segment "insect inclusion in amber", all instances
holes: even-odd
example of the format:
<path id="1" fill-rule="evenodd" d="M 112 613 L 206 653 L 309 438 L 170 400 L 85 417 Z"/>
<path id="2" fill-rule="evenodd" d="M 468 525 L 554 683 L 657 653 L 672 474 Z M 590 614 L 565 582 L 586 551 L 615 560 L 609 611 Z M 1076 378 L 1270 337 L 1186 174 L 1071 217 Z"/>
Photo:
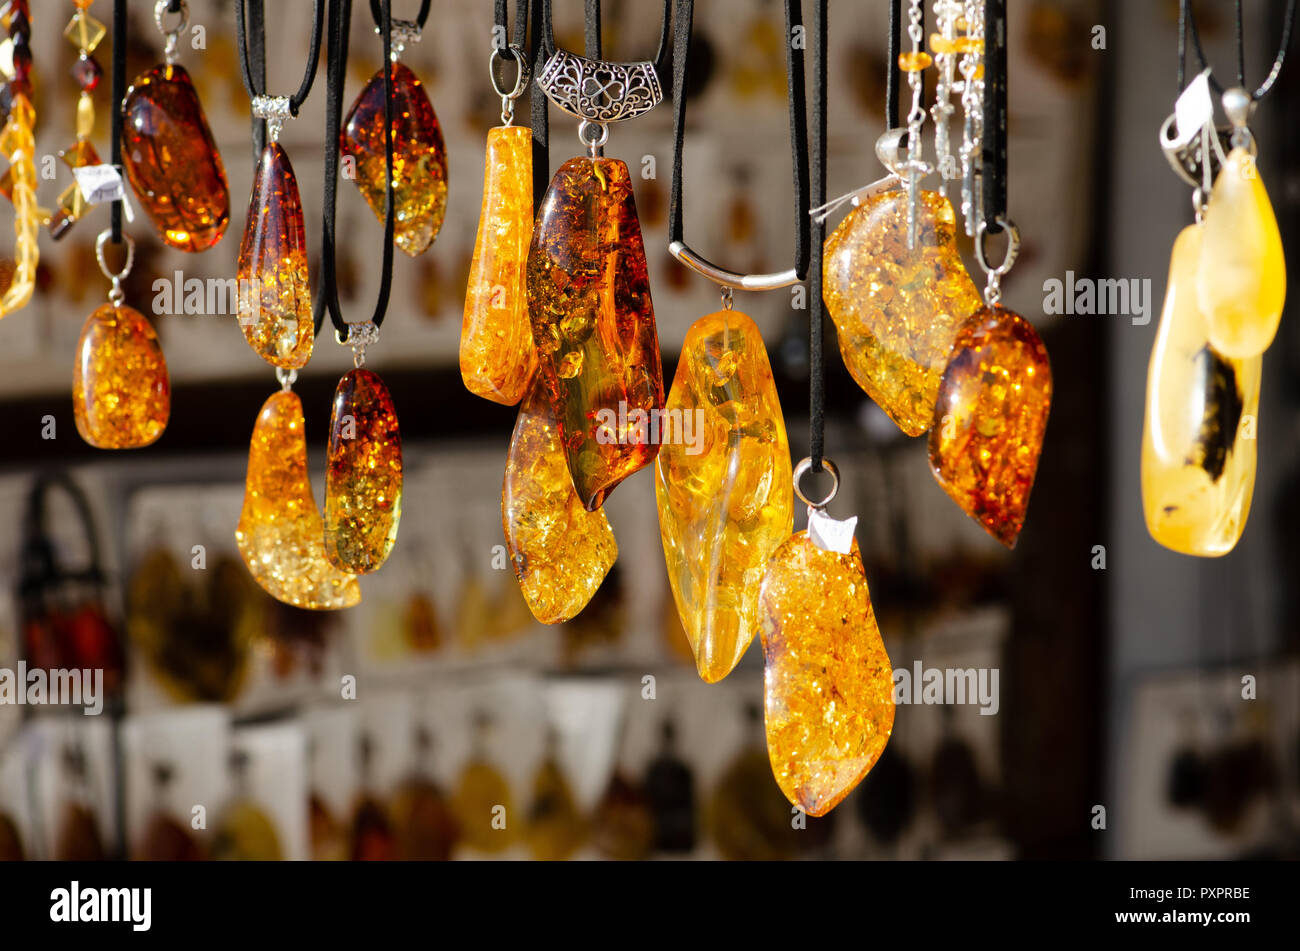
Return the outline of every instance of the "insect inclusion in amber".
<path id="1" fill-rule="evenodd" d="M 94 310 L 81 330 L 73 379 L 74 416 L 78 432 L 87 443 L 99 449 L 127 449 L 148 446 L 160 437 L 167 424 L 170 410 L 169 374 L 156 332 L 136 309 L 107 303 Z"/>

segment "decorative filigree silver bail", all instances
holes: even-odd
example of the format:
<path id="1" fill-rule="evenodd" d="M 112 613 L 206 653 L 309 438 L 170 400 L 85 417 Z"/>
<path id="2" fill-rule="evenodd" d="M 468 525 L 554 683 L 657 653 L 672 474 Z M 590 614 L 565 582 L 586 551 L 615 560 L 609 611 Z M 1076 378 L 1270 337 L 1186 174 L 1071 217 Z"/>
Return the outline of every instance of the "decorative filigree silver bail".
<path id="1" fill-rule="evenodd" d="M 390 36 L 391 52 L 390 58 L 393 62 L 397 61 L 408 45 L 420 42 L 422 38 L 422 28 L 419 22 L 399 19 L 392 19 Z M 375 34 L 381 34 L 381 28 L 376 25 Z"/>
<path id="2" fill-rule="evenodd" d="M 353 352 L 354 367 L 359 368 L 365 366 L 365 353 L 367 347 L 378 342 L 379 338 L 379 328 L 373 321 L 367 320 L 366 321 L 349 324 L 348 331 L 345 344 L 351 348 Z"/>
<path id="3" fill-rule="evenodd" d="M 277 143 L 285 122 L 293 116 L 289 97 L 280 96 L 255 96 L 252 101 L 252 108 L 253 116 L 266 122 L 268 141 Z"/>

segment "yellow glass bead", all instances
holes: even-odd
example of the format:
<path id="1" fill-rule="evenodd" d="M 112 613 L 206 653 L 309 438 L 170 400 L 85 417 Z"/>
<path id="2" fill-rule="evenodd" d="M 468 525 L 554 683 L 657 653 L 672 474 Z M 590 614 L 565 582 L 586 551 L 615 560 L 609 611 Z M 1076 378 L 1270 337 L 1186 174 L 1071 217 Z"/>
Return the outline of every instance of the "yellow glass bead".
<path id="1" fill-rule="evenodd" d="M 914 72 L 921 71 L 932 65 L 933 60 L 929 53 L 918 50 L 900 54 L 898 58 L 899 69 L 905 72 Z"/>
<path id="2" fill-rule="evenodd" d="M 83 92 L 79 97 L 76 112 L 76 135 L 78 139 L 88 139 L 94 131 L 95 113 L 93 98 L 89 93 Z"/>
<path id="3" fill-rule="evenodd" d="M 107 28 L 103 23 L 91 16 L 82 9 L 78 9 L 65 28 L 63 34 L 73 46 L 89 54 L 94 52 L 107 33 Z"/>

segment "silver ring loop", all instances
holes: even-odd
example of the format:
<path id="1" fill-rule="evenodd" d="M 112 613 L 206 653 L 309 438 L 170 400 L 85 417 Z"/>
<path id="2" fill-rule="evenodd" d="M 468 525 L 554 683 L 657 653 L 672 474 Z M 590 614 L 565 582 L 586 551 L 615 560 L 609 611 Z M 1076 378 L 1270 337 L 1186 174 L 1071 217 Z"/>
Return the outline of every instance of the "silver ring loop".
<path id="1" fill-rule="evenodd" d="M 999 215 L 993 220 L 1008 233 L 1008 245 L 1003 262 L 994 270 L 989 267 L 984 245 L 988 235 L 987 221 L 981 220 L 978 224 L 974 244 L 977 261 L 982 269 L 988 274 L 1000 277 L 1008 273 L 1015 261 L 1020 249 L 1021 239 L 1018 227 L 1007 217 Z"/>
<path id="2" fill-rule="evenodd" d="M 812 470 L 812 461 L 810 457 L 805 457 L 794 469 L 792 480 L 794 493 L 805 504 L 815 509 L 824 509 L 834 498 L 838 492 L 840 481 L 838 469 L 830 459 L 823 458 L 822 463 L 823 470 L 829 472 L 832 478 L 832 486 L 826 497 L 819 501 L 814 501 L 808 498 L 801 489 L 800 481 L 803 476 Z"/>
<path id="3" fill-rule="evenodd" d="M 496 65 L 499 60 L 505 60 L 501 49 L 494 46 L 490 55 L 489 64 L 489 73 L 493 88 L 498 96 L 512 101 L 522 96 L 527 87 L 531 77 L 531 68 L 522 49 L 512 43 L 504 48 L 508 50 L 517 67 L 517 75 L 512 89 L 508 92 L 502 89 L 496 74 Z"/>
<path id="4" fill-rule="evenodd" d="M 578 136 L 583 145 L 590 149 L 595 150 L 602 148 L 607 143 L 609 136 L 609 128 L 607 124 L 600 122 L 581 120 L 578 127 Z M 593 139 L 588 137 L 587 130 L 593 128 L 599 129 L 598 138 Z"/>
<path id="5" fill-rule="evenodd" d="M 106 229 L 97 236 L 95 247 L 95 255 L 99 267 L 106 278 L 114 282 L 119 282 L 128 276 L 133 266 L 135 247 L 133 239 L 126 233 L 122 233 L 122 241 L 126 248 L 126 259 L 123 267 L 120 272 L 116 273 L 111 272 L 106 263 L 103 250 L 112 238 L 112 231 Z"/>
<path id="6" fill-rule="evenodd" d="M 179 18 L 176 24 L 170 29 L 164 25 L 164 19 L 168 12 L 171 5 L 171 0 L 157 0 L 154 9 L 154 20 L 159 31 L 165 36 L 177 35 L 185 30 L 188 25 L 188 8 L 185 0 L 180 0 L 179 9 L 176 14 Z"/>

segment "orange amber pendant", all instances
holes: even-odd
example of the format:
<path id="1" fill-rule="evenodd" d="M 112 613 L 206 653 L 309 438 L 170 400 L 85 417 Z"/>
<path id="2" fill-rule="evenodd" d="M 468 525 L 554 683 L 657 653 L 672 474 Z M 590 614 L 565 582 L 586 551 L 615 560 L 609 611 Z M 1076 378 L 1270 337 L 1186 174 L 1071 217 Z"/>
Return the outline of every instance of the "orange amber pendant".
<path id="1" fill-rule="evenodd" d="M 423 84 L 408 67 L 398 61 L 391 65 L 394 115 L 392 134 L 394 154 L 395 244 L 412 258 L 426 250 L 438 235 L 445 215 L 447 191 L 447 168 L 446 151 L 440 125 Z M 381 69 L 369 80 L 348 113 L 341 138 L 341 151 L 356 161 L 356 183 L 381 224 L 385 217 L 386 187 L 385 109 L 384 76 Z"/>
<path id="2" fill-rule="evenodd" d="M 662 370 L 642 237 L 627 165 L 616 159 L 577 157 L 566 162 L 553 177 L 537 218 L 527 264 L 529 308 L 544 393 L 554 407 L 575 491 L 588 510 L 595 510 L 620 481 L 653 461 L 659 446 L 651 439 L 652 425 L 664 405 Z"/>
<path id="3" fill-rule="evenodd" d="M 167 426 L 170 408 L 170 391 L 167 367 L 155 330 L 135 308 L 105 304 L 94 310 L 81 330 L 73 379 L 74 416 L 78 432 L 87 443 L 100 449 L 127 449 L 145 447 L 157 440 Z"/>
<path id="4" fill-rule="evenodd" d="M 1019 315 L 998 305 L 986 306 L 971 317 L 959 332 L 940 386 L 929 442 L 930 465 L 938 482 L 962 509 L 1008 548 L 1014 547 L 1024 520 L 1050 409 L 1052 380 L 1047 352 L 1034 328 Z"/>
<path id="5" fill-rule="evenodd" d="M 278 142 L 267 143 L 258 167 L 238 259 L 237 276 L 239 284 L 239 322 L 249 344 L 267 362 L 278 368 L 299 369 L 311 358 L 314 336 L 314 327 L 302 206 L 297 181 L 289 158 Z"/>
<path id="6" fill-rule="evenodd" d="M 324 537 L 327 556 L 334 565 L 346 571 L 362 574 L 377 570 L 387 558 L 395 542 L 400 518 L 403 483 L 403 460 L 398 420 L 389 392 L 379 376 L 363 367 L 348 372 L 337 385 L 333 405 L 327 467 Z"/>

